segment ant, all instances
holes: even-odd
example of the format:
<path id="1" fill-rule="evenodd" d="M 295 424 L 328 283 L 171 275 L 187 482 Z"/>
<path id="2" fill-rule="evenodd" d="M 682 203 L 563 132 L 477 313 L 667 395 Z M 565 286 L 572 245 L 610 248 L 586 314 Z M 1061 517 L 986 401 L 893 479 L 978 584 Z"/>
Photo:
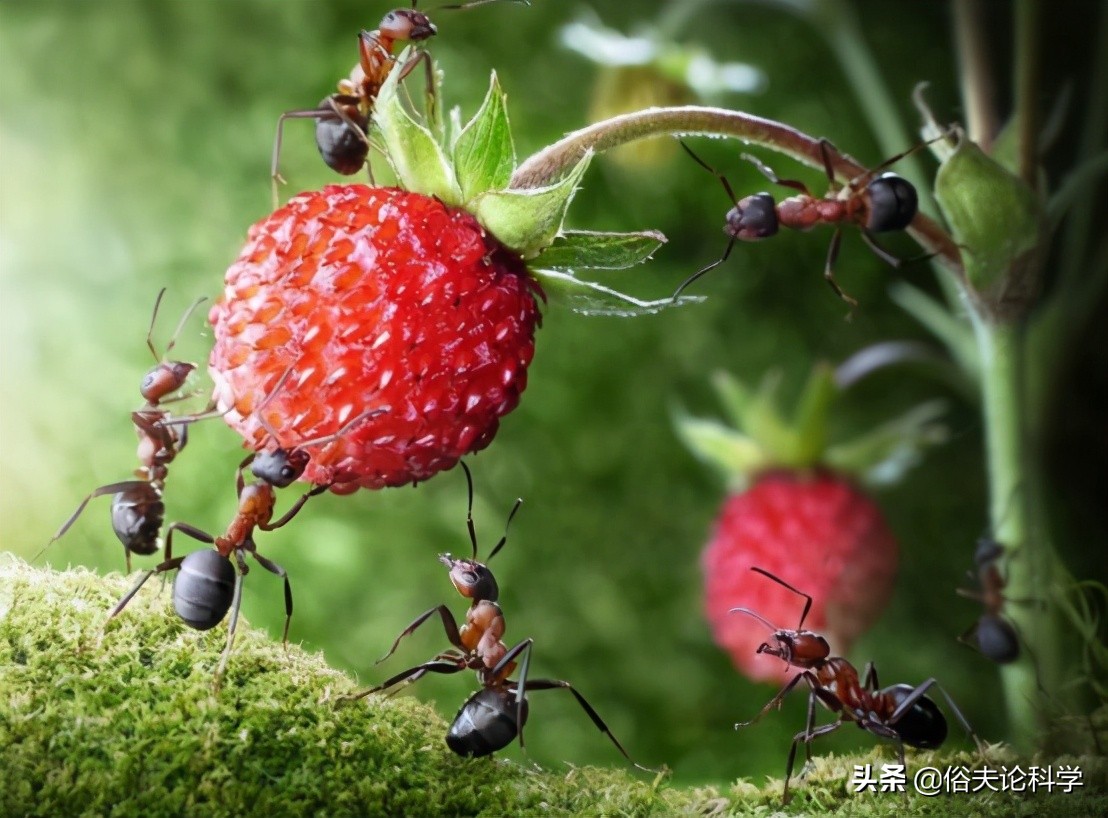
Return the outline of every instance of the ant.
<path id="1" fill-rule="evenodd" d="M 388 690 L 403 682 L 409 684 L 429 673 L 452 674 L 469 669 L 476 671 L 481 689 L 466 700 L 456 714 L 447 734 L 446 743 L 458 756 L 479 757 L 489 755 L 505 747 L 518 737 L 521 749 L 524 745 L 523 732 L 529 710 L 526 692 L 564 688 L 570 691 L 598 729 L 605 734 L 628 761 L 640 769 L 648 769 L 634 762 L 594 708 L 568 681 L 528 678 L 533 642 L 529 636 L 508 649 L 502 639 L 505 629 L 504 615 L 497 601 L 499 594 L 497 582 L 486 564 L 477 560 L 478 546 L 472 515 L 474 490 L 471 472 L 465 462 L 459 462 L 466 476 L 468 491 L 467 526 L 472 546 L 472 558 L 454 558 L 448 553 L 439 555 L 439 561 L 449 569 L 449 578 L 460 594 L 472 602 L 461 627 L 445 603 L 424 612 L 402 631 L 377 665 L 389 658 L 403 639 L 436 614 L 440 616 L 446 637 L 453 647 L 437 655 L 431 660 L 398 673 L 378 686 L 345 698 L 350 701 Z M 504 534 L 490 552 L 486 562 L 491 560 L 506 543 L 509 526 L 523 501 L 518 498 L 508 516 Z M 516 681 L 509 679 L 518 665 L 520 672 Z"/>
<path id="2" fill-rule="evenodd" d="M 311 118 L 316 120 L 316 145 L 327 166 L 341 175 L 354 175 L 365 165 L 369 150 L 369 124 L 378 93 L 396 65 L 399 57 L 393 53 L 397 42 L 421 43 L 436 35 L 437 29 L 426 14 L 415 9 L 416 0 L 412 0 L 412 7 L 395 9 L 385 14 L 376 30 L 361 30 L 359 37 L 359 61 L 348 77 L 339 81 L 337 91 L 324 98 L 315 109 L 286 111 L 278 120 L 271 169 L 276 204 L 278 183 L 284 181 L 278 170 L 283 126 L 286 119 Z M 427 73 L 427 96 L 433 99 L 433 81 L 428 51 L 419 50 L 401 65 L 399 79 L 403 80 L 422 63 Z M 498 0 L 473 0 L 464 4 L 441 6 L 440 9 L 464 9 Z M 510 0 L 528 5 L 530 0 Z"/>
<path id="3" fill-rule="evenodd" d="M 1020 641 L 1014 625 L 1002 613 L 1007 601 L 1003 593 L 1007 582 L 1001 571 L 999 563 L 1006 550 L 1004 546 L 991 537 L 981 537 L 978 541 L 974 556 L 978 589 L 957 589 L 958 595 L 981 602 L 984 610 L 980 617 L 966 632 L 959 636 L 959 640 L 974 647 L 987 658 L 999 664 L 1006 664 L 1016 661 L 1020 655 Z"/>
<path id="4" fill-rule="evenodd" d="M 279 446 L 274 451 L 250 453 L 239 465 L 236 472 L 237 511 L 222 536 L 214 536 L 186 523 L 176 522 L 167 527 L 165 561 L 143 574 L 132 588 L 109 613 L 107 622 L 119 614 L 150 577 L 177 569 L 179 573 L 173 585 L 173 603 L 176 612 L 189 627 L 203 631 L 217 626 L 231 609 L 227 641 L 215 674 L 215 685 L 218 689 L 233 646 L 241 600 L 242 582 L 249 569 L 244 556 L 248 552 L 265 569 L 283 579 L 286 617 L 282 640 L 285 646 L 293 610 L 291 586 L 285 568 L 257 553 L 253 530 L 271 531 L 284 526 L 297 515 L 309 499 L 326 491 L 331 483 L 316 485 L 306 492 L 276 521 L 272 521 L 276 500 L 275 489 L 288 487 L 303 474 L 310 460 L 307 448 L 332 443 L 360 422 L 388 410 L 376 409 L 361 413 L 333 434 L 303 442 L 291 449 L 281 446 L 273 429 L 262 421 Z M 175 531 L 215 547 L 173 558 L 172 540 Z M 280 388 L 291 371 L 291 366 L 258 409 L 259 413 Z M 255 479 L 250 485 L 245 482 L 244 471 L 249 467 Z M 237 574 L 231 562 L 232 553 L 238 568 Z"/>
<path id="5" fill-rule="evenodd" d="M 682 147 L 696 162 L 719 179 L 733 206 L 726 215 L 725 233 L 731 238 L 720 258 L 690 276 L 674 291 L 674 300 L 692 283 L 728 259 L 736 240 L 753 241 L 771 237 L 783 226 L 804 232 L 819 224 L 835 224 L 824 269 L 824 277 L 836 294 L 853 308 L 859 303 L 840 288 L 832 271 L 840 249 L 843 225 L 857 224 L 867 245 L 879 257 L 895 269 L 906 263 L 879 246 L 873 234 L 905 230 L 912 222 L 918 210 L 918 195 L 913 185 L 897 174 L 878 172 L 926 146 L 925 142 L 897 155 L 842 185 L 835 181 L 831 152 L 838 152 L 827 139 L 820 139 L 819 149 L 830 187 L 824 197 L 816 197 L 802 181 L 778 177 L 774 171 L 752 155 L 743 153 L 742 158 L 751 163 L 771 182 L 800 192 L 777 203 L 771 194 L 764 192 L 737 199 L 730 184 L 724 175 L 710 166 L 681 141 Z"/>
<path id="6" fill-rule="evenodd" d="M 735 724 L 736 729 L 754 724 L 771 710 L 780 706 L 785 696 L 803 680 L 810 688 L 805 729 L 794 736 L 788 756 L 782 803 L 789 802 L 789 786 L 798 744 L 803 742 L 806 750 L 805 771 L 811 763 L 811 742 L 816 738 L 834 732 L 845 722 L 852 722 L 865 731 L 896 742 L 900 765 L 905 766 L 904 745 L 925 749 L 939 748 L 948 736 L 946 719 L 934 701 L 924 694 L 934 686 L 941 692 L 951 710 L 981 751 L 984 746 L 952 699 L 933 677 L 918 685 L 896 684 L 880 689 L 876 669 L 872 662 L 867 663 L 860 681 L 858 672 L 845 658 L 831 656 L 829 643 L 820 634 L 802 629 L 813 598 L 760 567 L 751 567 L 757 572 L 804 598 L 805 604 L 796 629 L 779 629 L 755 611 L 744 607 L 732 608 L 731 612 L 749 615 L 771 629 L 774 634 L 757 648 L 757 653 L 779 657 L 789 666 L 801 669 L 751 720 Z M 832 723 L 815 727 L 815 708 L 817 701 L 839 717 Z"/>
<path id="7" fill-rule="evenodd" d="M 185 311 L 162 356 L 157 352 L 151 339 L 161 301 L 166 291 L 164 287 L 157 294 L 146 342 L 157 364 L 144 375 L 139 391 L 146 404 L 130 415 L 139 439 L 137 454 L 141 465 L 134 473 L 136 479 L 99 486 L 87 495 L 40 552 L 39 556 L 55 541 L 66 533 L 93 498 L 113 493 L 111 509 L 112 527 L 124 549 L 127 573 L 132 571 L 131 554 L 152 555 L 159 549 L 159 533 L 164 520 L 165 508 L 162 498 L 169 465 L 187 444 L 187 421 L 179 418 L 167 423 L 170 415 L 160 404 L 181 399 L 184 395 L 171 396 L 180 389 L 195 368 L 195 364 L 167 359 L 186 321 L 205 298 L 199 298 Z"/>

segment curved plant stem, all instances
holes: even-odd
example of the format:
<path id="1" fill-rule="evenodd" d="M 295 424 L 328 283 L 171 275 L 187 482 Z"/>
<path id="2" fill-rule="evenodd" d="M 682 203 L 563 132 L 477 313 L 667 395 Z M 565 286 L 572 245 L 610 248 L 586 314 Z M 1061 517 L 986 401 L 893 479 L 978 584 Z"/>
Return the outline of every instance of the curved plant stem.
<path id="1" fill-rule="evenodd" d="M 699 106 L 681 106 L 643 110 L 611 118 L 574 132 L 523 161 L 512 176 L 510 188 L 521 189 L 543 187 L 559 179 L 588 152 L 601 152 L 642 138 L 695 134 L 731 137 L 772 149 L 817 169 L 823 169 L 820 147 L 820 140 L 782 123 L 733 110 Z M 929 252 L 934 253 L 960 281 L 964 276 L 958 248 L 949 235 L 930 218 L 918 213 L 908 232 Z M 837 181 L 845 183 L 866 173 L 868 169 L 847 155 L 836 152 L 831 159 Z"/>

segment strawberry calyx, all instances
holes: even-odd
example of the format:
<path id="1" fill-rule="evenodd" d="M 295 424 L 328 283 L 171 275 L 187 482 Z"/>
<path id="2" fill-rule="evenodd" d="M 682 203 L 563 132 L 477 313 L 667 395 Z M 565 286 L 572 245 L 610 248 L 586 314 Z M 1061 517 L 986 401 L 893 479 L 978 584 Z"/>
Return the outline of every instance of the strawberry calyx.
<path id="1" fill-rule="evenodd" d="M 629 316 L 654 313 L 677 304 L 703 300 L 696 296 L 648 301 L 575 276 L 577 270 L 630 268 L 647 260 L 667 239 L 657 230 L 611 233 L 565 230 L 566 213 L 593 156 L 587 151 L 573 167 L 552 184 L 531 188 L 511 188 L 511 178 L 517 164 L 504 93 L 494 71 L 491 75 L 489 89 L 477 113 L 463 125 L 457 111 L 453 110 L 449 129 L 409 111 L 399 97 L 400 67 L 407 64 L 404 53 L 378 94 L 371 126 L 401 187 L 413 192 L 422 193 L 472 213 L 488 232 L 527 263 L 529 271 L 540 280 L 551 301 L 564 303 L 579 313 Z"/>

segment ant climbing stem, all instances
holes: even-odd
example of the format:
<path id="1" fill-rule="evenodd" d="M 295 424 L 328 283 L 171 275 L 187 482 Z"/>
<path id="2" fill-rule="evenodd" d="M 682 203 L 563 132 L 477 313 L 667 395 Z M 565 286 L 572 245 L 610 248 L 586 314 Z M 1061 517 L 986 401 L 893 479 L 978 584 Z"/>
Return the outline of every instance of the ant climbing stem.
<path id="1" fill-rule="evenodd" d="M 352 701 L 413 683 L 429 673 L 449 675 L 468 670 L 476 671 L 480 689 L 465 701 L 455 716 L 446 738 L 447 745 L 458 755 L 473 757 L 489 755 L 505 747 L 516 739 L 524 747 L 523 730 L 529 711 L 526 693 L 557 689 L 568 689 L 597 728 L 606 735 L 625 758 L 639 769 L 655 772 L 634 762 L 594 708 L 572 684 L 563 680 L 529 678 L 533 639 L 528 637 L 509 648 L 502 640 L 505 629 L 504 615 L 498 603 L 499 587 L 487 564 L 506 544 L 510 524 L 523 501 L 517 500 L 508 516 L 504 534 L 489 553 L 485 563 L 478 562 L 478 542 L 472 518 L 473 482 L 469 466 L 460 461 L 467 483 L 468 497 L 466 521 L 472 548 L 470 559 L 455 558 L 448 553 L 439 555 L 439 561 L 448 568 L 451 582 L 462 596 L 472 601 L 461 627 L 446 604 L 437 605 L 416 617 L 396 638 L 378 664 L 392 656 L 404 638 L 411 635 L 425 622 L 438 615 L 451 648 L 437 654 L 431 660 L 401 671 L 373 688 L 344 697 L 343 701 Z M 516 681 L 510 678 L 518 667 L 519 673 Z"/>
<path id="2" fill-rule="evenodd" d="M 285 120 L 305 118 L 316 120 L 316 146 L 328 167 L 343 175 L 353 175 L 366 165 L 371 143 L 369 135 L 371 118 L 378 94 L 391 72 L 397 68 L 399 55 L 393 53 L 398 42 L 422 43 L 436 35 L 437 29 L 427 14 L 417 10 L 414 0 L 411 7 L 393 9 L 383 17 L 377 29 L 361 31 L 359 37 L 359 60 L 348 77 L 339 81 L 337 91 L 324 98 L 316 108 L 286 111 L 278 120 L 271 165 L 274 206 L 279 202 L 278 185 L 285 182 L 278 169 Z M 434 118 L 435 99 L 433 70 L 429 52 L 419 49 L 399 66 L 399 81 L 403 80 L 422 64 L 425 72 L 425 90 L 430 118 Z M 496 2 L 522 2 L 529 6 L 528 0 L 474 0 L 470 2 L 437 7 L 441 9 L 464 9 Z"/>
<path id="3" fill-rule="evenodd" d="M 145 342 L 156 363 L 142 378 L 138 391 L 145 402 L 143 407 L 131 413 L 132 424 L 139 438 L 137 453 L 140 465 L 134 472 L 135 479 L 103 485 L 90 492 L 36 556 L 37 561 L 51 544 L 63 536 L 77 520 L 93 498 L 113 494 L 111 509 L 112 528 L 124 549 L 127 574 L 132 570 L 132 554 L 149 555 L 156 553 L 160 546 L 160 534 L 165 512 L 163 497 L 169 465 L 187 445 L 189 419 L 182 418 L 170 423 L 170 413 L 161 405 L 189 397 L 178 393 L 196 366 L 191 363 L 169 360 L 168 356 L 191 315 L 206 298 L 197 298 L 183 314 L 163 353 L 159 355 L 153 341 L 153 333 L 160 305 L 166 291 L 163 286 L 156 298 Z"/>
<path id="4" fill-rule="evenodd" d="M 834 275 L 834 267 L 839 254 L 844 226 L 853 225 L 859 228 L 863 239 L 873 253 L 894 268 L 927 256 L 904 260 L 898 258 L 880 246 L 873 234 L 902 231 L 911 224 L 918 210 L 918 195 L 911 183 L 896 174 L 880 172 L 936 140 L 923 142 L 887 160 L 844 184 L 836 182 L 832 154 L 838 152 L 828 140 L 820 139 L 819 150 L 828 182 L 828 191 L 819 198 L 800 180 L 782 178 L 757 158 L 745 153 L 741 157 L 751 163 L 772 183 L 795 190 L 796 194 L 777 203 L 770 193 L 762 192 L 739 199 L 725 176 L 702 159 L 681 139 L 680 145 L 698 164 L 719 180 L 733 206 L 726 215 L 724 231 L 730 239 L 721 257 L 689 276 L 673 293 L 674 301 L 689 286 L 728 259 L 736 241 L 756 241 L 777 235 L 781 226 L 805 232 L 818 224 L 834 225 L 824 269 L 824 277 L 834 292 L 854 310 L 859 302 L 840 287 Z"/>
<path id="5" fill-rule="evenodd" d="M 783 802 L 789 802 L 789 787 L 799 744 L 804 743 L 806 761 L 801 776 L 812 763 L 811 743 L 816 738 L 832 733 L 849 721 L 873 735 L 895 742 L 901 766 L 905 764 L 904 746 L 934 750 L 946 740 L 948 730 L 945 717 L 934 701 L 925 694 L 933 688 L 941 693 L 950 710 L 982 753 L 985 747 L 953 700 L 933 677 L 918 685 L 896 684 L 881 689 L 874 664 L 869 662 L 861 675 L 845 658 L 832 656 L 827 642 L 821 635 L 801 629 L 812 604 L 812 598 L 764 569 L 753 567 L 754 571 L 805 598 L 806 602 L 796 629 L 777 628 L 759 614 L 744 606 L 731 611 L 748 615 L 774 631 L 772 637 L 758 647 L 757 652 L 779 657 L 789 666 L 799 670 L 752 719 L 734 724 L 736 729 L 750 726 L 781 705 L 785 697 L 803 681 L 809 686 L 809 695 L 805 728 L 793 737 L 787 760 Z M 817 702 L 838 716 L 834 722 L 816 727 L 815 720 Z"/>

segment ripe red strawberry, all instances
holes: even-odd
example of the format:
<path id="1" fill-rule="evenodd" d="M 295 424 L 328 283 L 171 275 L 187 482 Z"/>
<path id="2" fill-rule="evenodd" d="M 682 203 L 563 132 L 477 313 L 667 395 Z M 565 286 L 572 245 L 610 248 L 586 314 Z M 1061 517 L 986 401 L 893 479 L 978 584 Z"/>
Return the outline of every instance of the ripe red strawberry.
<path id="1" fill-rule="evenodd" d="M 359 414 L 379 407 L 388 410 L 354 425 L 338 440 L 308 448 L 312 458 L 303 479 L 319 483 L 334 482 L 338 492 L 423 481 L 492 441 L 501 417 L 516 407 L 525 386 L 544 294 L 519 257 L 505 248 L 466 211 L 446 206 L 439 199 L 398 189 L 349 185 L 302 193 L 250 229 L 247 245 L 226 274 L 224 296 L 209 313 L 215 336 L 209 367 L 226 420 L 255 449 L 286 447 L 335 433 Z M 263 416 L 280 438 L 274 442 L 256 413 L 264 401 Z"/>
<path id="2" fill-rule="evenodd" d="M 696 455 L 721 469 L 730 486 L 701 559 L 705 585 L 704 610 L 714 638 L 744 675 L 755 680 L 782 680 L 790 671 L 780 659 L 757 654 L 758 647 L 772 635 L 763 622 L 730 610 L 737 607 L 749 608 L 779 628 L 797 629 L 805 599 L 751 569 L 760 567 L 813 598 L 804 627 L 824 634 L 835 655 L 846 655 L 855 639 L 873 625 L 892 593 L 898 559 L 898 545 L 874 501 L 860 487 L 854 475 L 889 482 L 911 465 L 919 448 L 942 438 L 935 421 L 941 404 L 924 404 L 897 420 L 864 433 L 863 438 L 828 446 L 827 421 L 831 404 L 842 388 L 830 367 L 816 366 L 792 418 L 786 419 L 776 404 L 772 377 L 755 393 L 722 372 L 714 381 L 732 424 L 679 416 L 678 431 Z"/>
<path id="3" fill-rule="evenodd" d="M 801 597 L 749 569 L 758 566 L 814 597 L 804 628 L 820 632 L 828 639 L 836 656 L 845 653 L 859 635 L 868 629 L 884 607 L 892 591 L 898 552 L 896 541 L 875 503 L 848 479 L 828 472 L 771 471 L 758 476 L 748 490 L 728 495 L 717 518 L 712 536 L 701 557 L 705 583 L 704 609 L 716 643 L 726 650 L 742 673 L 753 680 L 784 679 L 787 668 L 779 658 L 756 654 L 758 646 L 770 636 L 770 631 L 749 617 L 729 612 L 740 605 L 754 610 L 778 627 L 796 628 L 805 602 Z"/>

